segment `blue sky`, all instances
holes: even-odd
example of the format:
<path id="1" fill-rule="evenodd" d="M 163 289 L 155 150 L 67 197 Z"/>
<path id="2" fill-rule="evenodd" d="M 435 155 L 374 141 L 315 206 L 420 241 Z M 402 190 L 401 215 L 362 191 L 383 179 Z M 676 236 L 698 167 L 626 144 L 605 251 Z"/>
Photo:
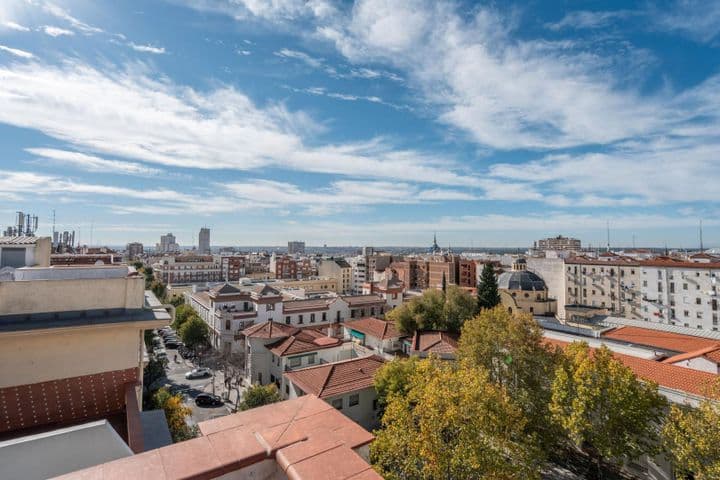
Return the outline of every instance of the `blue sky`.
<path id="1" fill-rule="evenodd" d="M 18 208 L 41 216 L 41 233 L 49 232 L 52 209 L 56 210 L 58 228 L 77 230 L 85 242 L 113 244 L 135 241 L 156 243 L 161 233 L 172 230 L 184 245 L 196 244 L 199 227 L 211 226 L 213 245 L 279 245 L 295 238 L 316 245 L 426 245 L 435 230 L 442 245 L 528 246 L 534 239 L 559 233 L 577 236 L 587 243 L 604 244 L 608 221 L 613 244 L 663 245 L 691 248 L 698 244 L 698 219 L 704 221 L 706 245 L 718 245 L 717 187 L 720 174 L 720 1 L 677 0 L 660 2 L 541 1 L 464 3 L 451 1 L 373 0 L 334 2 L 327 0 L 172 0 L 166 1 L 4 0 L 0 7 L 0 226 L 9 224 Z"/>

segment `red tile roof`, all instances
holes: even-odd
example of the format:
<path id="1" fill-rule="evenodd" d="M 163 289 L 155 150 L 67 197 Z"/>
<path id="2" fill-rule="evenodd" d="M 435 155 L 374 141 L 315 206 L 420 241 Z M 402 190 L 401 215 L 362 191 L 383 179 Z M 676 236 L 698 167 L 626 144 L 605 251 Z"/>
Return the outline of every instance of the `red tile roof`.
<path id="1" fill-rule="evenodd" d="M 280 341 L 267 346 L 273 354 L 280 356 L 284 356 L 315 351 L 338 346 L 342 344 L 342 340 L 327 335 L 318 330 L 305 329 Z"/>
<path id="2" fill-rule="evenodd" d="M 613 340 L 678 352 L 685 353 L 717 345 L 719 341 L 699 337 L 662 331 L 630 326 L 622 326 L 602 334 L 602 339 Z"/>
<path id="3" fill-rule="evenodd" d="M 717 380 L 718 375 L 669 364 L 613 352 L 613 356 L 619 360 L 628 367 L 641 379 L 654 382 L 663 387 L 674 390 L 700 396 L 705 396 L 711 384 Z M 544 341 L 548 344 L 556 345 L 563 348 L 571 343 L 545 337 Z"/>
<path id="4" fill-rule="evenodd" d="M 300 398 L 277 403 L 200 423 L 201 437 L 106 463 L 58 477 L 64 480 L 146 478 L 161 480 L 180 479 L 196 480 L 215 478 L 231 473 L 242 476 L 241 469 L 266 460 L 274 460 L 290 480 L 333 480 L 338 478 L 380 480 L 380 476 L 353 450 L 369 443 L 374 439 L 373 435 L 336 410 L 332 406 L 312 395 L 307 395 Z"/>
<path id="5" fill-rule="evenodd" d="M 697 350 L 673 356 L 664 360 L 663 363 L 667 363 L 671 364 L 700 357 L 705 357 L 712 361 L 716 362 L 720 362 L 720 343 L 713 346 L 710 346 Z"/>
<path id="6" fill-rule="evenodd" d="M 268 321 L 250 326 L 241 332 L 244 336 L 255 338 L 267 338 L 267 339 L 287 337 L 294 334 L 300 330 L 294 327 L 272 321 Z"/>
<path id="7" fill-rule="evenodd" d="M 458 341 L 459 335 L 447 332 L 435 331 L 426 331 L 420 332 L 416 331 L 412 338 L 411 347 L 411 351 L 441 354 L 452 354 L 456 352 L 458 345 Z"/>
<path id="8" fill-rule="evenodd" d="M 376 355 L 364 357 L 295 370 L 283 375 L 306 393 L 311 393 L 321 398 L 345 394 L 368 388 L 373 386 L 373 378 L 376 371 L 385 363 L 384 359 Z"/>
<path id="9" fill-rule="evenodd" d="M 404 335 L 396 328 L 395 323 L 373 317 L 368 317 L 360 319 L 347 321 L 343 322 L 345 327 L 361 332 L 369 336 L 380 339 L 398 338 Z"/>

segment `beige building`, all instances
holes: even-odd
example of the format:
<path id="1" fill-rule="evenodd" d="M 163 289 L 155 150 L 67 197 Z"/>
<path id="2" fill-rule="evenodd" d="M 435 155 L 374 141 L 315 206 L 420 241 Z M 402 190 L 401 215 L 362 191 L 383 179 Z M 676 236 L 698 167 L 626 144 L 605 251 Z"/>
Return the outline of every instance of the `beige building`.
<path id="1" fill-rule="evenodd" d="M 328 277 L 337 279 L 338 285 L 339 293 L 344 294 L 352 294 L 353 286 L 352 266 L 345 260 L 340 258 L 332 258 L 330 259 L 322 259 L 318 264 L 318 275 L 322 277 Z"/>
<path id="2" fill-rule="evenodd" d="M 137 413 L 143 377 L 144 352 L 143 331 L 170 324 L 172 318 L 151 293 L 144 291 L 144 278 L 131 267 L 123 266 L 25 267 L 17 269 L 0 279 L 0 363 L 3 372 L 0 378 L 0 434 L 48 425 L 59 426 L 95 419 L 121 416 L 127 419 L 130 446 L 134 451 L 142 445 L 135 442 L 130 423 L 133 412 Z"/>
<path id="3" fill-rule="evenodd" d="M 297 280 L 284 280 L 270 283 L 274 288 L 281 289 L 301 289 L 306 292 L 331 292 L 338 293 L 338 279 L 330 277 L 314 277 Z"/>
<path id="4" fill-rule="evenodd" d="M 156 279 L 166 284 L 181 283 L 194 283 L 219 282 L 223 280 L 222 275 L 222 266 L 220 258 L 209 255 L 179 255 L 175 256 L 167 256 L 160 258 L 158 262 L 154 263 L 152 266 Z"/>
<path id="5" fill-rule="evenodd" d="M 51 246 L 51 241 L 50 237 L 16 236 L 18 237 L 0 237 L 0 275 L 3 268 L 17 268 L 27 266 L 35 266 L 46 267 L 50 265 Z"/>
<path id="6" fill-rule="evenodd" d="M 601 254 L 598 258 L 580 257 L 573 257 L 565 260 L 566 305 L 607 309 L 608 313 L 615 316 L 633 319 L 642 319 L 641 311 L 642 287 L 640 261 L 610 254 Z"/>
<path id="7" fill-rule="evenodd" d="M 525 259 L 519 258 L 512 264 L 512 271 L 502 273 L 498 278 L 498 288 L 502 303 L 510 313 L 523 312 L 539 316 L 554 316 L 557 310 L 557 301 L 548 297 L 548 289 L 544 281 L 536 274 L 527 270 L 527 263 Z"/>

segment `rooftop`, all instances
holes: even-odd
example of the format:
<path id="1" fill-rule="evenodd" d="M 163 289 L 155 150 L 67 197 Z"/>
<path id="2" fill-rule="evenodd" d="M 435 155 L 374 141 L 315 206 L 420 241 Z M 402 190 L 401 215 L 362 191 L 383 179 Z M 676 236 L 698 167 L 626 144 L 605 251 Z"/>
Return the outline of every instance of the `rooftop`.
<path id="1" fill-rule="evenodd" d="M 296 300 L 291 300 L 283 302 L 283 313 L 288 313 L 310 311 L 325 310 L 329 309 L 329 304 L 335 301 L 337 297 L 332 297 L 328 298 Z"/>
<path id="2" fill-rule="evenodd" d="M 457 351 L 459 335 L 447 332 L 435 331 L 426 331 L 420 332 L 416 331 L 413 336 L 411 343 L 411 350 L 413 351 L 440 354 L 453 354 Z"/>
<path id="3" fill-rule="evenodd" d="M 268 321 L 250 326 L 241 332 L 241 333 L 247 337 L 256 338 L 265 338 L 267 339 L 287 337 L 296 333 L 300 330 L 294 327 L 272 321 Z"/>
<path id="4" fill-rule="evenodd" d="M 372 387 L 374 374 L 385 362 L 382 358 L 376 355 L 363 357 L 291 371 L 283 374 L 306 393 L 316 395 L 321 398 L 336 396 Z"/>
<path id="5" fill-rule="evenodd" d="M 30 236 L 2 236 L 0 239 L 0 245 L 33 245 L 37 243 L 38 237 Z"/>
<path id="6" fill-rule="evenodd" d="M 345 321 L 343 326 L 358 331 L 372 337 L 380 339 L 397 338 L 404 335 L 398 330 L 393 322 L 371 317 L 361 319 Z"/>
<path id="7" fill-rule="evenodd" d="M 250 477 L 252 473 L 243 469 L 263 462 L 264 478 L 287 478 L 295 480 L 381 479 L 364 459 L 353 450 L 369 443 L 374 439 L 373 435 L 336 410 L 332 406 L 312 395 L 269 405 L 200 423 L 201 437 L 82 470 L 60 477 L 65 480 L 124 478 L 151 478 L 159 480 L 180 479 L 194 480 L 218 478 L 235 472 L 234 478 Z"/>
<path id="8" fill-rule="evenodd" d="M 304 329 L 292 335 L 273 344 L 267 346 L 273 354 L 280 356 L 284 356 L 315 351 L 338 346 L 342 344 L 341 340 L 327 335 L 318 330 Z"/>
<path id="9" fill-rule="evenodd" d="M 342 296 L 342 299 L 347 302 L 350 307 L 356 307 L 366 305 L 384 304 L 385 300 L 378 295 L 372 294 L 367 295 L 354 295 Z"/>
<path id="10" fill-rule="evenodd" d="M 606 332 L 602 335 L 602 339 L 608 339 L 617 341 L 630 343 L 682 353 L 685 353 L 715 346 L 720 343 L 716 340 L 663 331 L 642 328 L 631 326 L 622 326 Z"/>

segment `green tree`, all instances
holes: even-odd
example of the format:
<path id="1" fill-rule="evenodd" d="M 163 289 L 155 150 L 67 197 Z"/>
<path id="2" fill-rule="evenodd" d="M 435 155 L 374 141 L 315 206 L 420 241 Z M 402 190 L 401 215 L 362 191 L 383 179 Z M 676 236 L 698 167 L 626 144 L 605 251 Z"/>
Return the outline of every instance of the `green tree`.
<path id="1" fill-rule="evenodd" d="M 191 349 L 195 349 L 201 346 L 207 345 L 209 342 L 209 327 L 202 319 L 195 315 L 190 318 L 181 326 L 179 331 L 180 337 L 185 345 Z"/>
<path id="2" fill-rule="evenodd" d="M 195 317 L 199 317 L 194 309 L 189 305 L 184 304 L 177 307 L 175 313 L 175 319 L 172 324 L 172 328 L 178 331 L 182 326 L 185 323 L 191 318 Z"/>
<path id="3" fill-rule="evenodd" d="M 405 359 L 396 358 L 392 361 L 385 364 L 376 371 L 374 378 L 374 386 L 376 391 L 378 404 L 378 412 L 382 415 L 388 402 L 388 398 L 392 395 L 398 395 L 403 396 L 407 394 L 412 376 L 416 372 L 420 360 L 419 357 L 413 356 Z"/>
<path id="4" fill-rule="evenodd" d="M 250 386 L 245 392 L 242 400 L 239 405 L 239 410 L 247 410 L 280 401 L 281 397 L 275 384 L 272 383 L 264 386 L 258 384 Z"/>
<path id="5" fill-rule="evenodd" d="M 498 284 L 492 264 L 486 263 L 482 269 L 480 281 L 477 287 L 477 307 L 479 311 L 483 309 L 491 309 L 500 304 L 501 300 L 498 291 Z"/>
<path id="6" fill-rule="evenodd" d="M 132 263 L 132 265 L 136 270 L 140 271 L 143 267 L 143 265 L 144 265 L 142 261 L 136 261 Z"/>
<path id="7" fill-rule="evenodd" d="M 163 358 L 159 358 L 154 355 L 151 355 L 146 366 L 145 366 L 143 374 L 143 384 L 148 387 L 161 378 L 165 377 L 165 370 L 167 366 L 167 359 Z"/>
<path id="8" fill-rule="evenodd" d="M 604 346 L 592 352 L 586 343 L 576 342 L 566 348 L 564 357 L 556 371 L 552 389 L 550 409 L 554 419 L 565 431 L 572 443 L 594 459 L 596 468 L 587 473 L 589 478 L 599 478 L 604 460 L 618 462 L 624 459 L 633 460 L 644 454 L 654 454 L 658 452 L 659 439 L 658 428 L 666 403 L 657 390 L 657 385 L 639 380 L 631 370 L 613 356 L 612 352 Z"/>
<path id="9" fill-rule="evenodd" d="M 480 367 L 487 371 L 490 381 L 505 389 L 524 412 L 527 419 L 528 434 L 536 436 L 547 452 L 558 439 L 558 429 L 556 424 L 547 421 L 550 416 L 549 405 L 552 393 L 552 380 L 560 354 L 544 342 L 542 330 L 531 315 L 523 313 L 511 314 L 500 305 L 492 309 L 485 309 L 474 318 L 464 323 L 458 349 L 458 356 L 461 362 L 474 367 Z"/>
<path id="10" fill-rule="evenodd" d="M 162 299 L 165 297 L 166 293 L 166 287 L 162 282 L 155 280 L 153 280 L 150 285 L 150 289 L 153 293 L 158 299 Z"/>
<path id="11" fill-rule="evenodd" d="M 707 398 L 700 403 L 697 408 L 688 406 L 672 405 L 665 421 L 662 432 L 665 447 L 671 458 L 678 477 L 683 479 L 710 480 L 720 478 L 720 381 L 710 391 Z"/>
<path id="12" fill-rule="evenodd" d="M 417 330 L 445 330 L 458 333 L 463 323 L 474 314 L 474 302 L 471 295 L 454 285 L 449 285 L 446 294 L 440 290 L 430 289 L 425 291 L 422 295 L 411 300 L 390 311 L 387 315 L 387 319 L 394 322 L 400 331 L 407 334 L 411 334 Z"/>
<path id="13" fill-rule="evenodd" d="M 447 289 L 447 281 L 446 276 L 444 271 L 443 270 L 441 285 L 442 292 L 445 293 Z"/>
<path id="14" fill-rule="evenodd" d="M 182 296 L 173 295 L 169 300 L 168 304 L 169 303 L 176 307 L 176 308 L 185 304 L 184 297 Z"/>
<path id="15" fill-rule="evenodd" d="M 451 364 L 433 359 L 426 359 L 418 362 L 404 394 L 390 393 L 382 423 L 383 428 L 376 432 L 376 439 L 371 445 L 371 460 L 377 472 L 387 479 L 419 480 L 464 479 L 539 479 L 537 455 L 533 446 L 526 443 L 523 431 L 525 421 L 521 411 L 513 404 L 509 395 L 490 381 L 483 369 L 465 368 L 455 369 Z"/>
<path id="16" fill-rule="evenodd" d="M 194 430 L 187 425 L 186 418 L 192 414 L 191 409 L 183 404 L 183 398 L 181 394 L 172 394 L 165 388 L 160 388 L 153 396 L 153 402 L 155 407 L 160 408 L 164 410 L 169 429 L 174 442 L 186 440 L 194 437 Z"/>

